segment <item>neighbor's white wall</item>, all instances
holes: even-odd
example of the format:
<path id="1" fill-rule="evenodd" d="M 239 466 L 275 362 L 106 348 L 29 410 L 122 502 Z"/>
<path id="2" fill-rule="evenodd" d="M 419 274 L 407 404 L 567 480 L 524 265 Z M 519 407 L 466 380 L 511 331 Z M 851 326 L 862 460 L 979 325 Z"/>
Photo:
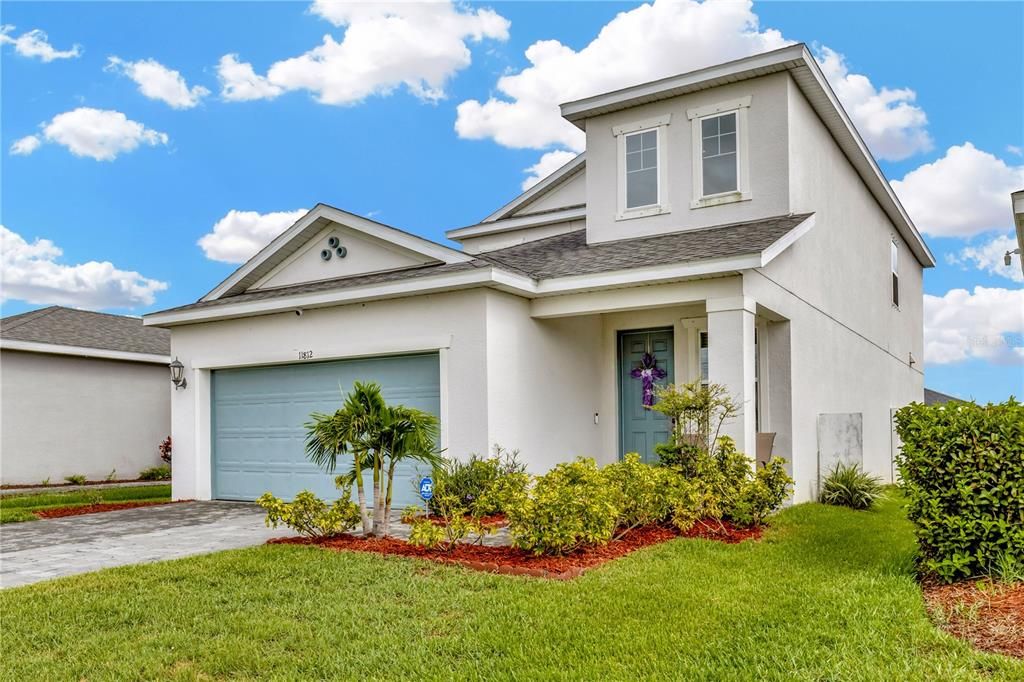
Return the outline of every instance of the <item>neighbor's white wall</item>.
<path id="1" fill-rule="evenodd" d="M 890 409 L 923 398 L 922 269 L 899 236 L 901 308 L 890 305 L 889 244 L 895 230 L 794 84 L 790 87 L 790 189 L 793 212 L 814 211 L 816 226 L 762 270 L 744 275 L 744 294 L 787 319 L 791 352 L 792 453 L 777 452 L 793 459 L 798 501 L 810 499 L 817 476 L 816 418 L 819 413 L 859 412 L 864 414 L 864 468 L 889 480 L 891 475 L 891 440 Z M 917 362 L 912 369 L 907 362 L 911 352 Z"/>
<path id="2" fill-rule="evenodd" d="M 463 291 L 326 308 L 305 310 L 301 317 L 290 312 L 240 319 L 172 327 L 172 351 L 189 369 L 189 388 L 174 392 L 172 429 L 175 445 L 173 492 L 175 499 L 209 499 L 211 490 L 209 411 L 211 367 L 239 364 L 272 364 L 297 361 L 298 351 L 312 351 L 315 360 L 426 350 L 447 345 L 442 362 L 442 418 L 442 439 L 452 456 L 464 456 L 471 452 L 486 452 L 492 441 L 488 431 L 486 313 L 486 297 L 483 290 Z"/>
<path id="3" fill-rule="evenodd" d="M 354 230 L 332 227 L 323 231 L 250 288 L 255 289 L 269 288 L 301 283 L 415 266 L 430 261 L 426 257 L 366 236 Z M 347 250 L 346 258 L 339 258 L 335 252 L 327 262 L 321 258 L 321 251 L 328 248 L 328 239 L 336 235 Z"/>
<path id="4" fill-rule="evenodd" d="M 48 478 L 53 483 L 63 482 L 65 476 L 81 474 L 92 480 L 105 478 L 115 469 L 117 478 L 135 478 L 142 469 L 161 464 L 157 446 L 171 433 L 170 416 L 171 384 L 166 366 L 150 364 L 4 350 L 0 354 L 0 480 L 4 484 L 24 484 L 39 483 Z"/>
<path id="5" fill-rule="evenodd" d="M 787 138 L 790 132 L 787 123 L 788 74 L 780 73 L 715 88 L 588 119 L 586 123 L 587 187 L 586 195 L 588 241 L 600 242 L 730 223 L 789 213 Z M 748 113 L 749 138 L 750 200 L 701 208 L 689 208 L 692 197 L 692 153 L 691 121 L 687 117 L 687 109 L 725 102 L 747 96 L 752 97 Z M 613 127 L 671 113 L 665 149 L 668 164 L 667 187 L 662 189 L 671 207 L 671 212 L 647 217 L 616 220 L 618 204 L 618 177 L 622 170 Z"/>

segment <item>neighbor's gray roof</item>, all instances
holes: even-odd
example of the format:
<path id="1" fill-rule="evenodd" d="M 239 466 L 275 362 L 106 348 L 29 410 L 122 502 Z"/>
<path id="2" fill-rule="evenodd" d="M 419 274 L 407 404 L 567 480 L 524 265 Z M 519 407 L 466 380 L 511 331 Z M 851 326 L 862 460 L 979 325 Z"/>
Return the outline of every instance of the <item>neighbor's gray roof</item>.
<path id="1" fill-rule="evenodd" d="M 951 402 L 963 402 L 961 399 L 936 391 L 924 387 L 924 404 L 931 405 L 943 404 Z"/>
<path id="2" fill-rule="evenodd" d="M 163 329 L 144 326 L 140 318 L 85 311 L 58 306 L 45 308 L 0 319 L 0 339 L 66 346 L 71 346 L 160 355 L 168 355 L 170 351 L 170 331 Z"/>
<path id="3" fill-rule="evenodd" d="M 810 213 L 775 217 L 754 221 L 604 243 L 586 244 L 586 230 L 575 231 L 481 254 L 479 258 L 539 279 L 591 274 L 636 268 L 732 257 L 761 252 L 808 218 Z"/>
<path id="4" fill-rule="evenodd" d="M 200 301 L 160 312 L 180 312 L 222 305 L 280 298 L 296 295 L 332 291 L 452 273 L 492 266 L 538 279 L 587 274 L 746 255 L 761 252 L 808 218 L 812 214 L 798 214 L 662 235 L 588 245 L 584 229 L 477 255 L 472 261 L 452 264 L 432 264 L 399 270 L 338 278 L 237 294 L 208 301 Z"/>

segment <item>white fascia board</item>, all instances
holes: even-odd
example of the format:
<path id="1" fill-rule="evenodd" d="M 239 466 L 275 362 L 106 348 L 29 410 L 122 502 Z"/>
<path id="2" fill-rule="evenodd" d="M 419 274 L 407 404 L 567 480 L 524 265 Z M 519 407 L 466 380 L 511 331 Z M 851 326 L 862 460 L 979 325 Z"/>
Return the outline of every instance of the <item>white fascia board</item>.
<path id="1" fill-rule="evenodd" d="M 27 352 L 84 357 L 102 359 L 168 365 L 171 361 L 170 356 L 155 354 L 63 345 L 23 341 L 8 339 L 1 339 L 0 344 L 0 349 Z"/>
<path id="2" fill-rule="evenodd" d="M 573 159 L 500 208 L 479 222 L 483 223 L 492 222 L 510 214 L 523 205 L 545 193 L 566 178 L 582 168 L 585 163 L 586 152 L 582 152 Z M 460 230 L 454 230 L 446 233 L 447 237 L 452 238 L 452 233 Z"/>
<path id="3" fill-rule="evenodd" d="M 294 239 L 315 221 L 322 217 L 343 226 L 449 264 L 470 261 L 473 257 L 462 252 L 400 230 L 324 204 L 318 204 L 211 291 L 200 299 L 205 302 L 218 299 L 249 274 L 262 265 L 283 247 Z"/>
<path id="4" fill-rule="evenodd" d="M 776 50 L 682 74 L 586 98 L 565 103 L 560 106 L 562 117 L 578 126 L 596 110 L 623 105 L 637 99 L 655 97 L 665 92 L 697 86 L 704 82 L 735 75 L 747 71 L 776 67 L 789 61 L 800 58 L 805 51 L 804 44 L 796 44 Z"/>
<path id="5" fill-rule="evenodd" d="M 324 292 L 308 293 L 276 298 L 231 303 L 188 310 L 152 313 L 143 318 L 145 326 L 168 326 L 276 313 L 299 309 L 324 307 L 453 290 L 490 284 L 493 280 L 492 267 L 484 267 L 463 272 Z M 517 281 L 528 287 L 531 280 L 509 273 L 504 273 L 503 282 L 510 286 Z"/>
<path id="6" fill-rule="evenodd" d="M 798 239 L 815 226 L 815 214 L 812 214 L 803 221 L 762 251 L 762 260 L 761 267 L 769 263 Z"/>
<path id="7" fill-rule="evenodd" d="M 586 219 L 586 207 L 576 207 L 578 208 L 565 209 L 548 212 L 502 219 L 494 222 L 479 224 L 456 229 L 447 232 L 446 236 L 451 239 L 458 239 L 495 234 L 527 228 L 536 227 L 582 219 Z"/>

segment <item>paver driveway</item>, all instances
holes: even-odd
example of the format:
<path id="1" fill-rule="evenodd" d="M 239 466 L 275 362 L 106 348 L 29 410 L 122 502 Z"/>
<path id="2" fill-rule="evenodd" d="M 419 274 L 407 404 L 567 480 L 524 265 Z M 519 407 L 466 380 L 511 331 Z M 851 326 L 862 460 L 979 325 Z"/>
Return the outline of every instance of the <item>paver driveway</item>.
<path id="1" fill-rule="evenodd" d="M 264 526 L 264 512 L 252 504 L 223 502 L 187 502 L 0 526 L 0 587 L 6 588 L 73 574 L 130 564 L 150 562 L 261 544 L 270 538 L 289 535 L 287 528 L 269 529 Z"/>

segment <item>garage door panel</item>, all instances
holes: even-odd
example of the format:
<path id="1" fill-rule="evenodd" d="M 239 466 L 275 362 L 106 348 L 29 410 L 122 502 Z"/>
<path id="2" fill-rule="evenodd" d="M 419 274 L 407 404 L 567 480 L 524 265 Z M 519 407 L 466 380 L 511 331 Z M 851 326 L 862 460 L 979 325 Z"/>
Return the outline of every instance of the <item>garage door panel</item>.
<path id="1" fill-rule="evenodd" d="M 379 382 L 387 402 L 413 407 L 438 415 L 441 409 L 438 354 L 427 354 L 281 366 L 214 371 L 212 399 L 213 457 L 213 493 L 219 499 L 253 500 L 267 490 L 288 500 L 305 488 L 327 499 L 336 499 L 334 477 L 308 462 L 304 454 L 305 426 L 313 412 L 331 413 L 340 408 L 344 398 L 343 393 L 355 380 Z M 412 482 L 417 472 L 416 462 L 399 465 L 396 473 L 393 505 L 399 507 L 418 501 Z M 338 474 L 350 470 L 349 462 L 343 458 L 338 464 Z"/>

